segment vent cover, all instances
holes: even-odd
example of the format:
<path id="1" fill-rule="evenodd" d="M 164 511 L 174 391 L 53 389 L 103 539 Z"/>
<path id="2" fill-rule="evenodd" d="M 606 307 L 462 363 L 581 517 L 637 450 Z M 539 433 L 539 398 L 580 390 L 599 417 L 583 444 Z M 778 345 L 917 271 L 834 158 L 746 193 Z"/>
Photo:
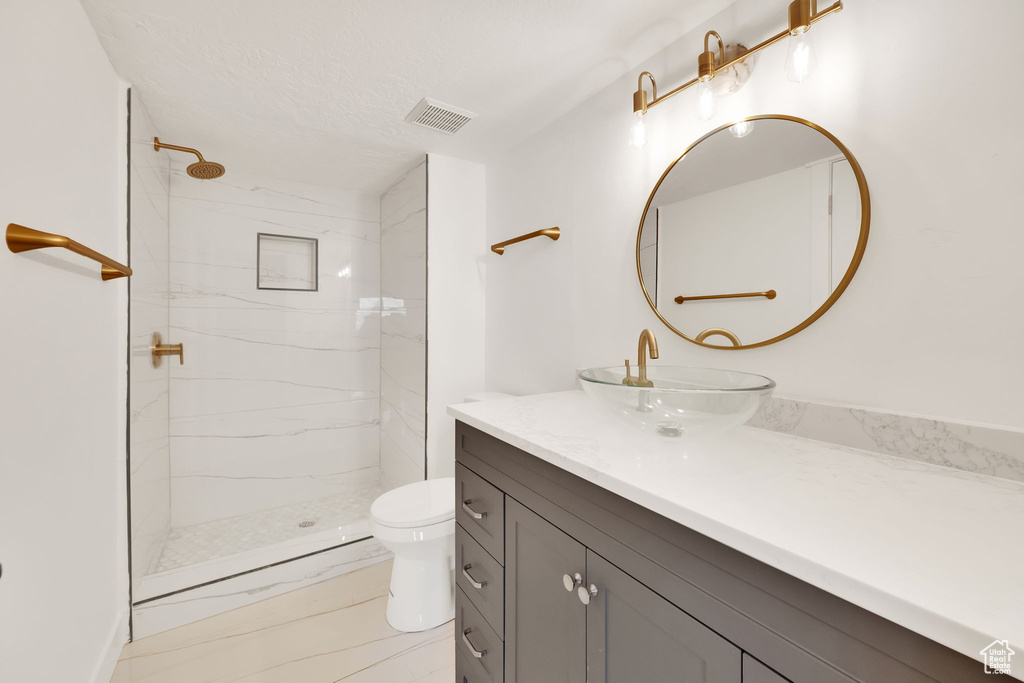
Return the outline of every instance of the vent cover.
<path id="1" fill-rule="evenodd" d="M 459 130 L 477 114 L 428 98 L 423 98 L 412 110 L 405 120 L 410 123 L 446 133 L 453 134 Z"/>

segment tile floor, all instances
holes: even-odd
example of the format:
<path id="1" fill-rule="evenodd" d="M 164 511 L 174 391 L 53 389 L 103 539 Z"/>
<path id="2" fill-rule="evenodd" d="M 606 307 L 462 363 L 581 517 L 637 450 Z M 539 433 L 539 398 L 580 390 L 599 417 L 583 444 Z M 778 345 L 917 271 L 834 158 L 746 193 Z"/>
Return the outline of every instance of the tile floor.
<path id="1" fill-rule="evenodd" d="M 341 528 L 366 522 L 371 503 L 382 493 L 376 482 L 371 482 L 343 494 L 184 527 L 175 528 L 171 530 L 156 569 L 157 573 L 267 546 L 331 528 Z M 305 522 L 315 522 L 311 525 L 299 526 Z"/>
<path id="2" fill-rule="evenodd" d="M 401 633 L 389 627 L 384 616 L 392 562 L 384 562 L 324 582 L 143 639 L 125 646 L 110 683 L 225 683 L 231 681 L 271 683 L 449 683 L 455 680 L 453 622 L 422 633 Z"/>

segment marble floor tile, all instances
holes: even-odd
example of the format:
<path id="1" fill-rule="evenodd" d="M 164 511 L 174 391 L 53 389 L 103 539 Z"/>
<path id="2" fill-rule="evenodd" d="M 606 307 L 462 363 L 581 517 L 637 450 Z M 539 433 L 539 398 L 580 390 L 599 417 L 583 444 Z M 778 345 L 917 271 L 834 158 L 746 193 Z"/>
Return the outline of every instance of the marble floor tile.
<path id="1" fill-rule="evenodd" d="M 385 610 L 392 562 L 385 562 L 303 589 L 288 593 L 131 643 L 125 646 L 110 683 L 224 683 L 238 681 L 261 683 L 450 683 L 455 679 L 453 621 L 422 633 L 400 633 L 386 623 Z"/>

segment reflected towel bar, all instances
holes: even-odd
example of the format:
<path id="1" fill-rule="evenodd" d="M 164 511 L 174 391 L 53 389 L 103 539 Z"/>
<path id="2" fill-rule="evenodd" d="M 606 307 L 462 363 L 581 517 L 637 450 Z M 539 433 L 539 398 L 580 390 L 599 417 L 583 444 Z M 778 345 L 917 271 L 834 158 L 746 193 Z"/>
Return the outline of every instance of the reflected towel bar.
<path id="1" fill-rule="evenodd" d="M 687 301 L 721 299 L 752 297 L 764 297 L 770 300 L 775 298 L 778 295 L 774 289 L 763 292 L 740 293 L 734 294 L 711 295 L 684 297 L 680 296 L 675 297 L 674 300 L 677 304 L 681 304 Z"/>
<path id="2" fill-rule="evenodd" d="M 698 334 L 695 340 L 698 342 L 703 343 L 708 337 L 716 335 L 723 336 L 730 340 L 734 347 L 740 347 L 742 344 L 736 335 L 727 329 L 721 328 L 710 328 Z"/>
<path id="3" fill-rule="evenodd" d="M 543 229 L 502 242 L 491 246 L 491 250 L 499 255 L 502 255 L 506 246 L 537 237 L 546 236 L 554 240 L 558 240 L 560 236 L 560 229 L 557 227 L 547 229 Z"/>
<path id="4" fill-rule="evenodd" d="M 101 279 L 106 280 L 132 276 L 132 269 L 81 244 L 65 236 L 43 232 L 12 223 L 7 226 L 6 235 L 7 246 L 11 252 L 17 253 L 42 248 L 61 247 L 101 263 Z"/>

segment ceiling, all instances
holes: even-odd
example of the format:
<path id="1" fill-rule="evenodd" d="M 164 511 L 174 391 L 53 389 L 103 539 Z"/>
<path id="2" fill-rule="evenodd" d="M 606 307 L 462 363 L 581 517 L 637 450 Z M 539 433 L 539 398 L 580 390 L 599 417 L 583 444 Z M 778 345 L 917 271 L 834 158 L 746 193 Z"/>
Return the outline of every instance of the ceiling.
<path id="1" fill-rule="evenodd" d="M 733 137 L 728 130 L 721 130 L 698 144 L 687 152 L 660 184 L 654 201 L 656 206 L 664 206 L 722 189 L 739 185 L 844 154 L 830 139 L 813 128 L 788 120 L 761 120 L 753 122 L 753 128 L 747 136 L 740 139 Z"/>
<path id="2" fill-rule="evenodd" d="M 732 2 L 724 0 L 324 0 L 81 0 L 117 72 L 135 87 L 165 142 L 197 148 L 229 169 L 364 191 L 382 191 L 424 151 L 484 162 L 553 121 Z M 403 119 L 424 95 L 473 112 L 479 115 L 454 136 L 414 126 Z"/>

